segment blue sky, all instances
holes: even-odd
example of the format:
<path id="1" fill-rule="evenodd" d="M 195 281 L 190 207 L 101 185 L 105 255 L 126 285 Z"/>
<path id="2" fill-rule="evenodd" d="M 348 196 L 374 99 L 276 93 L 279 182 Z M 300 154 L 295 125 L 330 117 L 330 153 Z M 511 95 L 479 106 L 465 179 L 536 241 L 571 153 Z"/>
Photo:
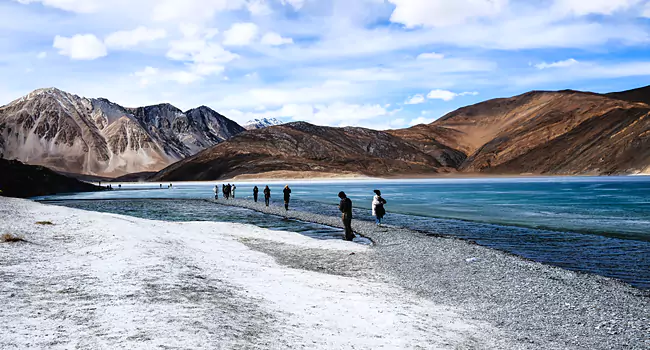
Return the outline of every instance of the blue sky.
<path id="1" fill-rule="evenodd" d="M 575 89 L 608 92 L 650 85 L 650 0 L 214 0 L 0 0 L 0 104 L 7 103 L 37 88 L 53 86 L 85 97 L 104 97 L 127 107 L 169 102 L 184 110 L 204 104 L 239 122 L 261 117 L 277 117 L 285 121 L 300 120 L 331 126 L 353 125 L 378 129 L 397 128 L 434 120 L 459 107 L 496 97 L 512 96 L 531 90 Z"/>

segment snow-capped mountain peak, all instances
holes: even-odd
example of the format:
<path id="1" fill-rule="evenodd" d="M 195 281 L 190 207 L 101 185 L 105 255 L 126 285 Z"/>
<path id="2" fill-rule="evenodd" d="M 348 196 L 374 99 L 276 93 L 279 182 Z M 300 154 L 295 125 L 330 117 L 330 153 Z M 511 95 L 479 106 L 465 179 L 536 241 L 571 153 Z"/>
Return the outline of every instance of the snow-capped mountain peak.
<path id="1" fill-rule="evenodd" d="M 260 119 L 255 119 L 251 120 L 244 124 L 244 128 L 248 130 L 259 129 L 265 128 L 271 126 L 284 124 L 283 122 L 276 118 L 264 118 Z"/>

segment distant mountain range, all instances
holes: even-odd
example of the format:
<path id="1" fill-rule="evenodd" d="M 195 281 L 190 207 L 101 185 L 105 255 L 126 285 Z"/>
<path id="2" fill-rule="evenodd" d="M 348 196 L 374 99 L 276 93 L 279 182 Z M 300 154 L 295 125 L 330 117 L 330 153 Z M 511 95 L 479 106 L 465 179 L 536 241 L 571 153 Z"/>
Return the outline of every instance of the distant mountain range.
<path id="1" fill-rule="evenodd" d="M 299 122 L 246 131 L 226 141 L 170 166 L 153 177 L 157 180 L 212 180 L 244 174 L 261 174 L 280 171 L 284 172 L 315 171 L 334 173 L 348 172 L 381 177 L 445 173 L 501 174 L 588 175 L 638 174 L 650 172 L 650 87 L 604 95 L 577 91 L 535 91 L 510 98 L 495 99 L 459 109 L 430 124 L 417 125 L 410 128 L 382 132 L 359 128 L 330 128 Z"/>
<path id="2" fill-rule="evenodd" d="M 32 164 L 43 165 L 59 171 L 107 176 L 118 176 L 130 173 L 146 171 L 156 171 L 214 145 L 244 131 L 243 127 L 205 106 L 200 107 L 184 112 L 169 104 L 164 104 L 135 108 L 126 108 L 102 98 L 94 99 L 83 98 L 54 88 L 37 90 L 0 108 L 0 157 L 8 159 L 15 159 Z"/>
<path id="3" fill-rule="evenodd" d="M 55 89 L 36 90 L 28 95 L 0 108 L 0 154 L 5 158 L 46 166 L 61 171 L 114 177 L 131 173 L 139 179 L 149 176 L 147 172 L 158 172 L 151 178 L 157 180 L 212 180 L 247 174 L 311 172 L 358 174 L 383 177 L 463 173 L 484 174 L 608 175 L 650 173 L 650 87 L 607 94 L 574 91 L 534 91 L 510 98 L 494 99 L 456 110 L 429 124 L 423 124 L 404 129 L 381 131 L 353 127 L 337 128 L 318 126 L 302 122 L 283 124 L 277 119 L 254 120 L 244 128 L 205 106 L 184 112 L 168 104 L 126 109 L 105 99 L 86 99 Z"/>
<path id="4" fill-rule="evenodd" d="M 272 126 L 279 125 L 283 124 L 283 122 L 275 118 L 264 118 L 260 119 L 254 119 L 249 121 L 243 125 L 244 128 L 248 130 L 260 129 Z"/>

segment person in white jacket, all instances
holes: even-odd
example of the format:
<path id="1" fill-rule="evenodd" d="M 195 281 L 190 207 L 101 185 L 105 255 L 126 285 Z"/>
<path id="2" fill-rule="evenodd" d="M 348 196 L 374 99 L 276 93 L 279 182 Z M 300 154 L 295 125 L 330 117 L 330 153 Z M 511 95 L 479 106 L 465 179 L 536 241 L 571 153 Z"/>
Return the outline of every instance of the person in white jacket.
<path id="1" fill-rule="evenodd" d="M 387 203 L 386 200 L 381 197 L 381 192 L 378 190 L 374 190 L 375 196 L 373 197 L 372 204 L 372 214 L 376 219 L 376 224 L 379 225 L 381 224 L 381 221 L 384 216 L 386 212 L 385 211 L 384 205 Z"/>

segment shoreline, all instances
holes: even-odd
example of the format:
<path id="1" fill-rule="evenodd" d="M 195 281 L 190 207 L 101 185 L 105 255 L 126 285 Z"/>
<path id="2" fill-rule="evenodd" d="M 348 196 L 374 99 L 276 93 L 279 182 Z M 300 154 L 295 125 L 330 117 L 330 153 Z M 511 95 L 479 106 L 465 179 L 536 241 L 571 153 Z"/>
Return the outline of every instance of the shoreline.
<path id="1" fill-rule="evenodd" d="M 590 273 L 569 270 L 533 261 L 511 253 L 479 245 L 470 241 L 451 236 L 429 234 L 408 229 L 389 226 L 377 228 L 373 222 L 353 220 L 353 229 L 374 241 L 372 248 L 377 270 L 398 285 L 434 300 L 443 300 L 451 306 L 462 307 L 468 312 L 463 315 L 478 321 L 501 325 L 500 329 L 515 335 L 515 339 L 526 339 L 534 348 L 557 349 L 604 349 L 619 348 L 642 349 L 650 347 L 650 323 L 646 314 L 650 307 L 650 291 L 637 288 L 619 280 Z M 226 202 L 220 201 L 219 205 L 230 205 L 275 215 L 342 228 L 340 218 L 291 210 L 286 213 L 282 207 L 266 207 L 248 200 L 237 199 Z M 284 257 L 290 267 L 294 258 Z M 283 257 L 282 252 L 271 252 L 272 255 Z"/>
<path id="2" fill-rule="evenodd" d="M 1 284 L 0 301 L 11 308 L 2 322 L 18 330 L 0 337 L 0 344 L 20 341 L 35 334 L 50 342 L 58 315 L 75 318 L 75 308 L 59 308 L 36 317 L 44 318 L 45 330 L 19 333 L 23 313 L 38 311 L 23 308 L 48 305 L 49 295 L 38 291 L 59 289 L 67 292 L 56 296 L 77 305 L 86 294 L 99 310 L 119 308 L 130 312 L 111 313 L 107 324 L 98 328 L 113 335 L 114 344 L 133 347 L 192 339 L 209 329 L 222 336 L 209 346 L 187 342 L 184 346 L 207 347 L 226 343 L 233 347 L 268 348 L 270 344 L 324 348 L 347 348 L 352 340 L 357 348 L 412 348 L 416 346 L 441 348 L 540 349 L 643 349 L 650 346 L 649 293 L 605 277 L 577 273 L 523 259 L 510 254 L 453 238 L 429 236 L 418 232 L 391 227 L 377 228 L 373 223 L 353 221 L 353 228 L 367 230 L 376 243 L 371 247 L 340 241 L 310 239 L 295 233 L 264 230 L 250 225 L 207 222 L 179 223 L 147 220 L 9 199 L 0 203 L 0 231 L 17 230 L 35 244 L 0 245 L 0 252 L 9 258 L 7 264 L 0 264 L 0 278 L 8 278 L 9 284 Z M 169 334 L 157 330 L 169 315 L 163 305 L 174 306 L 171 310 L 200 310 L 207 307 L 235 324 L 207 322 L 206 315 L 182 313 L 180 332 Z M 281 207 L 266 208 L 259 204 L 263 212 L 338 227 L 341 219 L 290 210 L 287 216 Z M 71 324 L 68 347 L 79 343 L 86 326 Z M 35 220 L 52 220 L 55 225 L 48 228 L 34 225 Z M 208 297 L 214 293 L 228 296 L 229 304 Z M 142 322 L 142 329 L 118 326 L 127 318 L 127 324 Z M 223 204 L 255 205 L 240 199 Z M 382 324 L 388 315 L 399 327 Z M 232 333 L 240 326 L 252 333 Z M 363 332 L 344 337 L 351 328 Z M 189 292 L 200 298 L 178 298 Z M 97 289 L 96 280 L 109 287 Z M 135 310 L 149 317 L 140 320 Z M 44 283 L 60 287 L 43 289 Z M 37 294 L 25 295 L 25 289 Z M 155 308 L 145 306 L 154 301 Z"/>

